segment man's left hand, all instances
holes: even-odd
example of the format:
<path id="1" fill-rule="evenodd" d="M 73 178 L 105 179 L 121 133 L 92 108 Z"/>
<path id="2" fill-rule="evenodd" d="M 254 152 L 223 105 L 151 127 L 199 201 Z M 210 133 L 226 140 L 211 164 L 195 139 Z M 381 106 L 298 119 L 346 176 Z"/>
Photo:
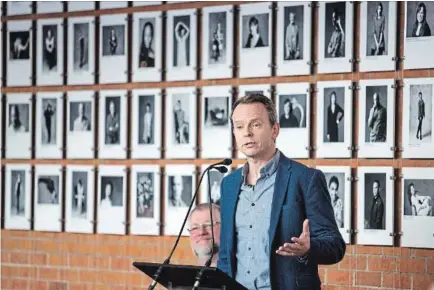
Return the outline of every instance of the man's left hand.
<path id="1" fill-rule="evenodd" d="M 294 237 L 291 239 L 293 243 L 285 243 L 276 250 L 276 253 L 283 256 L 303 256 L 309 252 L 310 248 L 310 237 L 309 224 L 309 220 L 306 219 L 303 224 L 303 231 L 300 236 L 301 237 Z"/>

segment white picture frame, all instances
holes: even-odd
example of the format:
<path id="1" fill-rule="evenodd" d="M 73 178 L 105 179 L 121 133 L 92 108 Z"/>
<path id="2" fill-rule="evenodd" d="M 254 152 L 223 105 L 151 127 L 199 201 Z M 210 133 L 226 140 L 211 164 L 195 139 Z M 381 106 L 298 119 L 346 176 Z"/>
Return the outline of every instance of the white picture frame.
<path id="1" fill-rule="evenodd" d="M 133 14 L 133 38 L 132 77 L 132 82 L 158 82 L 162 80 L 162 41 L 163 37 L 162 30 L 162 11 L 157 11 L 153 12 L 142 12 Z M 150 48 L 146 48 L 146 36 L 148 31 L 151 33 Z M 142 56 L 145 57 L 146 53 L 148 57 L 141 60 Z M 144 50 L 142 54 L 142 46 Z"/>
<path id="2" fill-rule="evenodd" d="M 101 129 L 99 130 L 99 148 L 98 157 L 104 159 L 125 159 L 127 155 L 127 117 L 127 100 L 128 96 L 126 90 L 102 90 L 99 95 L 99 125 Z M 113 103 L 115 115 L 109 116 L 112 105 Z M 110 119 L 110 124 L 107 123 Z"/>
<path id="3" fill-rule="evenodd" d="M 233 75 L 233 45 L 234 37 L 233 32 L 234 18 L 232 5 L 227 5 L 223 6 L 211 6 L 202 8 L 203 19 L 202 28 L 202 60 L 201 75 L 202 79 L 214 79 L 231 78 Z"/>
<path id="4" fill-rule="evenodd" d="M 418 78 L 404 79 L 403 98 L 403 102 L 402 106 L 403 110 L 402 121 L 402 158 L 434 158 L 434 139 L 433 135 L 434 121 L 434 96 L 434 78 Z M 421 134 L 418 134 L 419 120 L 419 103 L 420 95 L 421 93 L 424 105 L 424 117 L 421 123 Z M 421 135 L 423 135 L 422 140 L 415 138 Z"/>
<path id="5" fill-rule="evenodd" d="M 278 120 L 280 127 L 280 131 L 276 141 L 277 147 L 281 150 L 284 155 L 290 158 L 309 158 L 310 154 L 310 137 L 311 123 L 310 119 L 311 109 L 310 100 L 311 96 L 310 91 L 310 83 L 305 82 L 303 83 L 290 83 L 284 84 L 282 83 L 276 84 L 276 89 L 275 93 L 276 99 L 275 103 Z M 297 140 L 297 142 L 293 142 L 293 140 Z"/>
<path id="6" fill-rule="evenodd" d="M 127 54 L 129 50 L 129 42 L 127 36 L 128 23 L 127 22 L 128 18 L 127 14 L 118 14 L 114 15 L 104 15 L 100 16 L 100 41 L 99 58 L 100 62 L 99 75 L 99 81 L 101 84 L 116 83 L 126 83 L 128 78 Z"/>
<path id="7" fill-rule="evenodd" d="M 169 236 L 177 236 L 181 230 L 183 219 L 187 213 L 190 204 L 196 189 L 196 171 L 194 165 L 187 165 L 175 164 L 177 165 L 168 164 L 165 168 L 165 192 L 164 196 L 165 200 L 164 204 L 165 206 L 165 222 L 164 235 Z M 182 231 L 181 236 L 188 236 L 187 224 Z M 176 200 L 174 188 L 178 193 Z"/>
<path id="8" fill-rule="evenodd" d="M 95 91 L 69 91 L 67 97 L 67 118 L 64 120 L 67 122 L 66 127 L 67 132 L 66 137 L 67 146 L 66 155 L 68 159 L 92 159 L 94 155 L 95 143 L 95 125 L 97 117 L 95 113 Z"/>
<path id="9" fill-rule="evenodd" d="M 319 4 L 318 21 L 319 25 L 318 56 L 317 72 L 321 74 L 328 73 L 340 73 L 351 72 L 353 67 L 352 58 L 353 60 L 353 38 L 354 2 L 346 1 L 341 1 L 329 2 L 321 1 Z M 334 9 L 337 9 L 341 16 L 342 14 L 342 10 L 345 10 L 345 20 L 344 35 L 345 39 L 343 49 L 342 47 L 342 43 L 333 45 L 330 41 L 333 34 L 334 24 L 330 22 L 333 18 L 332 17 Z M 339 34 L 342 40 L 342 33 Z M 326 57 L 326 55 L 330 55 L 330 57 Z M 328 48 L 330 44 L 330 50 Z"/>
<path id="10" fill-rule="evenodd" d="M 128 7 L 128 1 L 99 1 L 100 5 L 99 9 L 109 9 L 124 8 Z"/>
<path id="11" fill-rule="evenodd" d="M 7 32 L 6 30 L 8 47 L 6 52 L 7 68 L 7 86 L 32 86 L 32 67 L 33 43 L 32 38 L 33 40 L 32 21 L 30 20 L 24 20 L 22 21 L 8 21 L 7 24 Z M 12 53 L 12 49 L 17 47 L 17 51 L 13 50 L 16 53 Z"/>
<path id="12" fill-rule="evenodd" d="M 403 180 L 401 186 L 401 230 L 402 234 L 400 247 L 423 248 L 434 248 L 433 240 L 434 228 L 433 205 L 434 207 L 434 168 L 408 167 L 402 168 Z M 419 201 L 419 209 L 409 203 Z M 424 189 L 426 192 L 419 192 Z M 414 193 L 412 192 L 414 188 Z"/>
<path id="13" fill-rule="evenodd" d="M 352 189 L 351 185 L 352 175 L 350 166 L 317 166 L 316 169 L 321 170 L 325 177 L 327 183 L 327 187 L 331 200 L 335 219 L 339 230 L 346 244 L 351 244 L 351 234 L 353 230 L 351 222 L 352 214 Z"/>
<path id="14" fill-rule="evenodd" d="M 95 1 L 68 1 L 67 6 L 68 4 L 67 10 L 68 8 L 68 12 L 84 11 L 89 10 L 94 10 L 95 8 Z"/>
<path id="15" fill-rule="evenodd" d="M 201 130 L 201 136 L 202 144 L 201 157 L 206 159 L 213 158 L 232 158 L 232 128 L 231 124 L 232 96 L 232 86 L 209 86 L 202 88 Z"/>
<path id="16" fill-rule="evenodd" d="M 32 152 L 32 137 L 34 133 L 32 129 L 33 127 L 33 96 L 29 93 L 19 93 L 15 94 L 6 94 L 6 105 L 5 112 L 6 110 L 5 137 L 5 157 L 9 159 L 30 159 Z M 20 125 L 13 127 L 11 120 L 16 114 L 16 108 L 19 112 Z"/>
<path id="17" fill-rule="evenodd" d="M 68 42 L 70 50 L 68 54 L 68 70 L 67 81 L 69 85 L 87 85 L 94 84 L 95 78 L 95 17 L 91 16 L 89 17 L 74 17 L 68 18 Z"/>
<path id="18" fill-rule="evenodd" d="M 35 165 L 35 182 L 34 187 L 35 191 L 34 202 L 34 231 L 39 231 L 60 232 L 62 228 L 62 222 L 61 218 L 62 214 L 63 194 L 63 178 L 62 180 L 63 169 L 61 165 L 50 165 L 46 164 L 42 165 Z"/>
<path id="19" fill-rule="evenodd" d="M 312 20 L 312 4 L 309 2 L 301 2 L 284 1 L 280 2 L 277 2 L 277 46 L 276 69 L 276 75 L 280 76 L 285 75 L 309 75 L 311 71 L 311 40 L 312 30 L 311 26 Z M 286 34 L 289 33 L 288 37 L 291 36 L 289 28 L 290 22 L 290 14 L 294 15 L 294 20 L 296 32 L 296 48 L 293 50 L 291 46 L 286 44 Z M 300 30 L 302 31 L 300 36 Z"/>
<path id="20" fill-rule="evenodd" d="M 39 1 L 35 3 L 37 8 L 36 7 L 37 14 L 54 13 L 58 13 L 63 12 L 63 2 L 65 1 Z"/>
<path id="21" fill-rule="evenodd" d="M 162 93 L 160 89 L 134 89 L 132 92 L 132 132 L 131 159 L 157 159 L 161 158 L 162 152 L 162 116 L 161 112 L 162 108 Z M 150 113 L 146 113 L 148 109 Z"/>
<path id="22" fill-rule="evenodd" d="M 316 135 L 317 150 L 316 155 L 317 158 L 350 158 L 352 154 L 352 136 L 353 128 L 352 119 L 353 97 L 353 93 L 351 81 L 322 81 L 317 83 L 318 94 L 317 95 L 317 105 L 316 124 L 323 124 L 323 126 L 317 126 Z M 328 117 L 326 120 L 329 105 L 334 91 L 335 94 L 336 104 L 340 106 L 330 116 L 332 121 L 335 118 L 340 120 L 339 124 L 335 125 L 335 122 L 330 121 L 330 124 L 327 123 Z M 342 108 L 344 112 L 340 111 Z M 342 126 L 342 119 L 344 123 Z M 330 139 L 326 136 L 329 135 Z"/>
<path id="23" fill-rule="evenodd" d="M 41 92 L 36 94 L 36 138 L 35 142 L 36 148 L 35 157 L 39 159 L 45 158 L 48 159 L 61 159 L 62 157 L 64 144 L 63 143 L 63 123 L 64 119 L 63 112 L 63 103 L 64 97 L 62 92 Z"/>
<path id="24" fill-rule="evenodd" d="M 394 231 L 394 217 L 395 213 L 394 208 L 394 183 L 395 183 L 393 167 L 367 166 L 359 166 L 357 170 L 358 181 L 357 186 L 358 193 L 357 196 L 357 245 L 375 245 L 392 246 L 394 239 L 393 235 Z M 377 198 L 373 198 L 375 188 L 379 188 Z M 375 214 L 372 214 L 372 204 L 375 200 Z M 365 195 L 368 195 L 372 201 L 370 202 L 367 200 Z M 379 181 L 380 185 L 378 187 L 375 181 Z"/>
<path id="25" fill-rule="evenodd" d="M 53 18 L 51 19 L 39 19 L 37 22 L 37 30 L 36 55 L 37 59 L 36 64 L 37 70 L 36 83 L 38 86 L 55 85 L 63 85 L 64 67 L 63 62 L 64 54 L 64 34 L 63 32 L 64 18 Z M 44 36 L 48 36 L 45 39 Z M 49 36 L 50 33 L 52 37 Z"/>
<path id="26" fill-rule="evenodd" d="M 378 2 L 363 1 L 360 5 L 361 9 L 360 24 L 360 39 L 359 43 L 360 57 L 359 69 L 361 72 L 372 71 L 392 71 L 396 69 L 396 44 L 397 10 L 397 2 L 382 1 Z M 381 41 L 373 37 L 377 37 L 375 25 L 379 25 L 380 32 L 379 36 L 383 35 L 383 45 L 376 45 L 376 41 Z M 382 14 L 378 20 L 378 13 L 380 6 Z"/>
<path id="27" fill-rule="evenodd" d="M 101 234 L 126 235 L 126 198 L 127 194 L 126 189 L 126 167 L 121 165 L 104 165 L 98 167 L 98 177 L 97 210 L 97 233 Z M 108 193 L 109 184 L 112 184 L 111 195 L 106 199 L 106 189 Z"/>
<path id="28" fill-rule="evenodd" d="M 32 7 L 33 1 L 7 1 L 7 14 L 8 16 L 19 15 L 32 14 Z"/>
<path id="29" fill-rule="evenodd" d="M 160 235 L 160 222 L 161 214 L 160 210 L 161 188 L 160 190 L 161 178 L 160 167 L 157 165 L 134 165 L 131 167 L 130 188 L 131 188 L 130 195 L 130 222 L 130 233 L 134 235 Z M 143 191 L 139 195 L 139 183 Z"/>
<path id="30" fill-rule="evenodd" d="M 395 101 L 396 95 L 394 79 L 377 79 L 375 80 L 359 80 L 360 90 L 358 101 L 359 114 L 358 126 L 359 130 L 358 139 L 358 158 L 394 158 L 395 138 Z M 378 102 L 374 110 L 374 96 Z M 372 129 L 370 126 L 370 120 L 372 124 Z"/>
<path id="31" fill-rule="evenodd" d="M 240 37 L 239 52 L 239 77 L 242 78 L 263 77 L 267 77 L 271 76 L 272 66 L 272 60 L 271 56 L 272 52 L 271 46 L 272 32 L 271 28 L 272 24 L 272 2 L 262 2 L 260 3 L 243 4 L 239 5 L 239 33 Z M 252 45 L 249 40 L 249 22 L 255 23 L 259 30 L 259 38 L 254 47 L 249 47 Z M 265 24 L 265 28 L 261 29 L 260 25 L 262 25 Z M 261 34 L 266 36 L 262 38 Z"/>
<path id="32" fill-rule="evenodd" d="M 181 10 L 171 10 L 167 11 L 166 43 L 167 44 L 166 49 L 166 80 L 169 81 L 194 80 L 197 78 L 197 9 L 183 9 Z M 180 35 L 181 31 L 188 32 L 185 49 L 178 50 L 178 41 L 181 41 Z M 179 34 L 175 34 L 176 27 L 180 31 Z M 178 36 L 180 40 L 174 41 Z M 178 53 L 179 55 L 179 59 L 182 61 L 178 61 Z M 184 22 L 190 23 L 186 25 Z"/>
<path id="33" fill-rule="evenodd" d="M 6 176 L 5 174 L 5 209 L 4 207 L 5 216 L 4 225 L 5 229 L 30 230 L 31 226 L 31 218 L 32 210 L 31 208 L 32 182 L 31 178 L 32 168 L 30 164 L 7 164 L 5 167 Z"/>
<path id="34" fill-rule="evenodd" d="M 65 232 L 80 233 L 85 233 L 92 234 L 94 227 L 94 209 L 95 187 L 94 177 L 95 173 L 94 167 L 90 165 L 68 165 L 66 168 L 66 195 L 65 218 Z"/>
<path id="35" fill-rule="evenodd" d="M 190 159 L 196 157 L 197 121 L 197 95 L 195 87 L 179 87 L 175 88 L 166 88 L 166 111 L 165 116 L 173 116 L 166 121 L 165 133 L 166 147 L 166 153 L 165 158 L 170 159 L 181 159 L 186 158 Z M 175 117 L 179 118 L 181 119 L 178 121 Z M 178 124 L 180 120 L 182 124 Z M 182 117 L 185 120 L 182 122 Z"/>
<path id="36" fill-rule="evenodd" d="M 225 173 L 222 173 L 215 169 L 208 170 L 204 175 L 202 180 L 199 198 L 199 203 L 209 203 L 208 188 L 210 188 L 211 192 L 211 201 L 215 204 L 220 205 L 221 190 L 220 188 L 222 179 L 231 173 L 231 166 L 224 166 L 229 170 Z M 200 170 L 200 174 L 203 174 L 206 169 L 212 164 L 207 163 L 201 165 Z M 209 187 L 208 182 L 208 176 L 210 177 L 210 181 L 211 187 Z M 200 180 L 200 176 L 198 176 L 198 180 Z"/>

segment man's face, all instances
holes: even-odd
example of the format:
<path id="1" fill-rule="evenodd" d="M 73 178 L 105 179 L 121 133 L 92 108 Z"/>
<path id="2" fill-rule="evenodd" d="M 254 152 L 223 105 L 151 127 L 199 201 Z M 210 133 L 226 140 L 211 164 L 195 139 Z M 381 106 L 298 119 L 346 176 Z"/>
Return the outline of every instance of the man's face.
<path id="1" fill-rule="evenodd" d="M 190 233 L 190 244 L 194 252 L 197 257 L 206 256 L 211 254 L 212 247 L 212 243 L 211 226 L 200 226 L 206 224 L 210 224 L 210 216 L 209 209 L 205 209 L 203 210 L 198 210 L 193 213 L 190 218 L 190 228 L 199 226 L 198 229 Z M 214 224 L 213 229 L 215 246 L 220 244 L 220 224 Z M 216 222 L 220 221 L 220 211 L 213 209 L 213 221 Z"/>
<path id="2" fill-rule="evenodd" d="M 290 110 L 290 103 L 288 102 L 284 104 L 284 111 L 285 115 L 288 115 Z"/>
<path id="3" fill-rule="evenodd" d="M 115 106 L 114 102 L 110 102 L 109 108 L 111 116 L 112 115 L 116 114 L 115 113 Z"/>
<path id="4" fill-rule="evenodd" d="M 83 103 L 80 103 L 78 107 L 79 115 L 82 116 L 84 115 L 84 107 Z"/>
<path id="5" fill-rule="evenodd" d="M 332 15 L 332 21 L 333 25 L 336 25 L 336 13 L 333 12 Z"/>
<path id="6" fill-rule="evenodd" d="M 379 102 L 379 96 L 376 92 L 373 97 L 374 106 L 378 106 Z"/>
<path id="7" fill-rule="evenodd" d="M 174 196 L 175 200 L 180 200 L 182 196 L 183 186 L 182 177 L 180 176 L 174 176 L 173 181 L 173 186 Z"/>
<path id="8" fill-rule="evenodd" d="M 373 196 L 376 197 L 379 193 L 379 186 L 377 182 L 374 182 L 373 185 Z"/>
<path id="9" fill-rule="evenodd" d="M 422 99 L 422 93 L 419 93 L 419 98 Z"/>
<path id="10" fill-rule="evenodd" d="M 293 24 L 295 20 L 295 16 L 294 13 L 290 13 L 289 16 L 290 23 Z"/>
<path id="11" fill-rule="evenodd" d="M 252 158 L 262 156 L 260 155 L 269 151 L 274 145 L 274 140 L 278 137 L 279 128 L 277 123 L 271 127 L 270 124 L 267 111 L 265 107 L 262 103 L 255 103 L 251 104 L 240 104 L 235 109 L 232 117 L 234 126 L 233 131 L 238 149 L 247 156 Z"/>

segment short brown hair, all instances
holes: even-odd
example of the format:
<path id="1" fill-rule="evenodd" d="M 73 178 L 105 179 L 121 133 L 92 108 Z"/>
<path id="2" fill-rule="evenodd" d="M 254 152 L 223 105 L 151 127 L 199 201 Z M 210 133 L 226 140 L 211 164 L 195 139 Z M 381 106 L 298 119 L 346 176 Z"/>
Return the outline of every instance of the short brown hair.
<path id="1" fill-rule="evenodd" d="M 234 111 L 238 105 L 243 104 L 247 104 L 260 103 L 264 105 L 267 111 L 270 124 L 272 126 L 277 123 L 277 119 L 275 107 L 273 101 L 269 98 L 262 94 L 256 93 L 254 94 L 249 94 L 243 97 L 238 99 L 234 104 L 232 109 L 231 120 L 232 123 L 232 116 Z"/>

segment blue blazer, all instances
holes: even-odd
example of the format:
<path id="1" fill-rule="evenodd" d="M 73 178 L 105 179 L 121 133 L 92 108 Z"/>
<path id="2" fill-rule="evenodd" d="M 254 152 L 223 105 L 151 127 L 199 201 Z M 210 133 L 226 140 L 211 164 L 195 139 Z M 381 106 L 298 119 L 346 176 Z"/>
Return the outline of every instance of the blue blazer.
<path id="1" fill-rule="evenodd" d="M 312 290 L 321 289 L 321 283 L 318 272 L 318 265 L 334 264 L 340 262 L 345 255 L 346 245 L 340 233 L 335 220 L 327 185 L 324 175 L 321 171 L 289 159 L 281 153 L 275 182 L 269 231 L 270 251 L 269 263 L 271 286 L 273 290 L 280 289 L 284 290 L 307 289 Z M 233 278 L 235 277 L 236 267 L 235 215 L 240 188 L 242 184 L 242 169 L 239 168 L 224 178 L 221 185 L 221 228 L 219 258 L 217 267 Z M 299 237 L 302 232 L 303 224 L 305 218 L 309 219 L 310 235 L 310 251 L 307 259 L 303 262 L 294 257 L 281 256 L 275 253 L 277 248 L 287 242 L 291 242 L 291 237 Z"/>

